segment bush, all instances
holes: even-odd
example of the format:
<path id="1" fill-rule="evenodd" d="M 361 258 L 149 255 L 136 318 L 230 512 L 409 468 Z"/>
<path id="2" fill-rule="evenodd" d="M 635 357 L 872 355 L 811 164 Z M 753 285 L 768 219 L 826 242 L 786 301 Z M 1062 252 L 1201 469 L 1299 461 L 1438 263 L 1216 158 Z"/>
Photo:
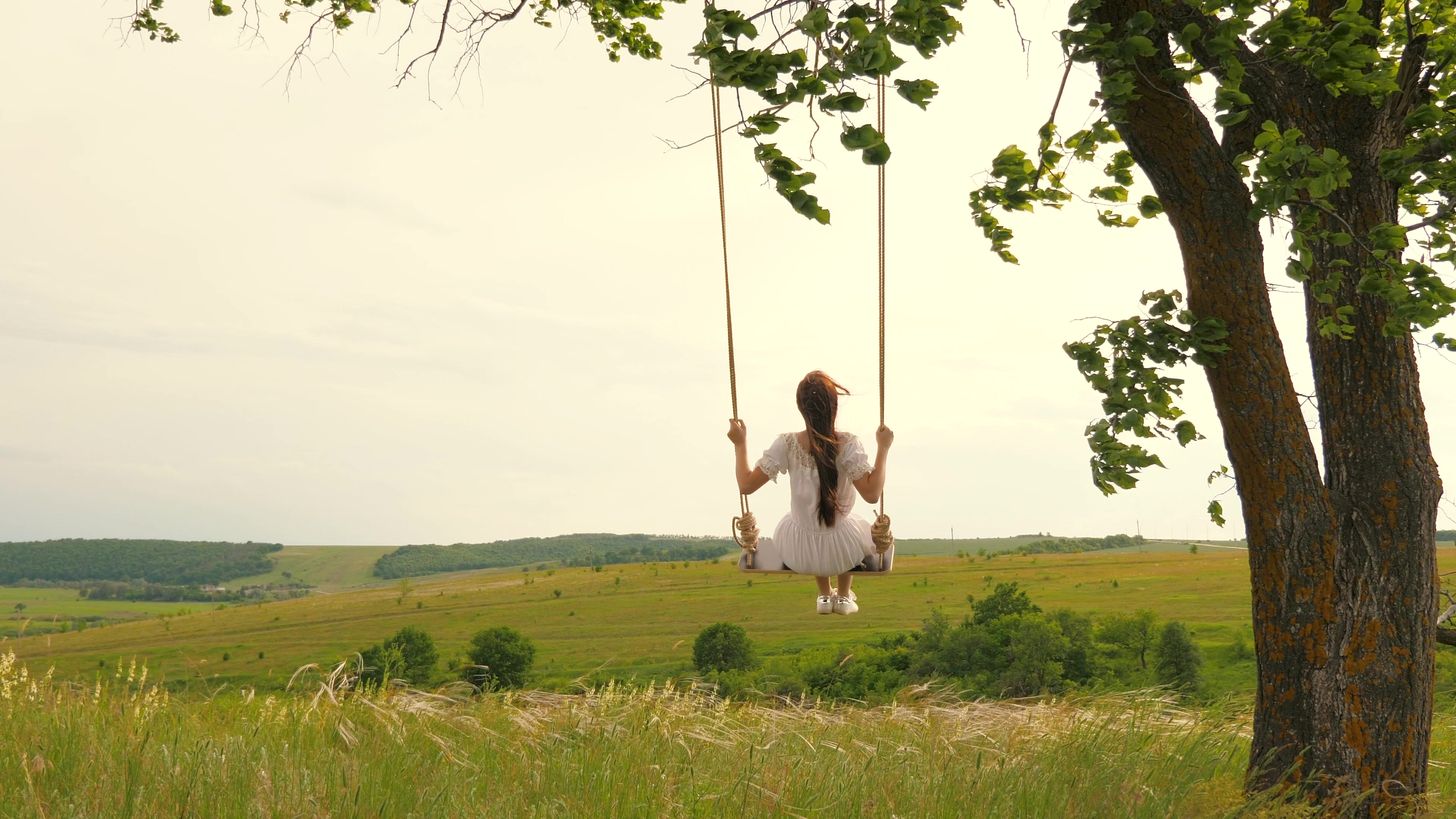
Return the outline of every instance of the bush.
<path id="1" fill-rule="evenodd" d="M 461 678 L 484 690 L 495 690 L 523 687 L 535 658 L 535 646 L 529 639 L 512 628 L 500 626 L 478 632 L 472 637 L 468 654 L 469 664 L 461 672 Z"/>
<path id="2" fill-rule="evenodd" d="M 754 665 L 752 647 L 746 632 L 740 625 L 719 622 L 706 627 L 698 634 L 693 647 L 693 665 L 702 673 L 718 672 L 749 669 Z"/>
<path id="3" fill-rule="evenodd" d="M 1185 692 L 1195 692 L 1202 682 L 1202 656 L 1185 626 L 1179 621 L 1170 621 L 1163 628 L 1158 642 L 1156 669 L 1159 681 Z"/>
<path id="4" fill-rule="evenodd" d="M 400 680 L 413 685 L 424 685 L 431 682 L 438 659 L 438 652 L 433 640 L 424 630 L 417 627 L 409 626 L 402 629 L 382 644 L 373 646 L 361 652 L 362 668 L 361 681 L 377 685 L 390 680 Z"/>

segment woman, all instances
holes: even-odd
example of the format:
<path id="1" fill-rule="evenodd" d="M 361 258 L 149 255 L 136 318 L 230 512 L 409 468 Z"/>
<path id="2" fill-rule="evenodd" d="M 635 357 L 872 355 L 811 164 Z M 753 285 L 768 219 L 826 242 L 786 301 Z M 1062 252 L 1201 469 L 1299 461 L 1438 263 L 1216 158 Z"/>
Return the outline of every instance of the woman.
<path id="1" fill-rule="evenodd" d="M 849 392 L 820 370 L 806 374 L 796 390 L 796 403 L 807 427 L 802 431 L 778 436 L 751 471 L 747 459 L 746 428 L 742 421 L 731 420 L 728 435 L 735 447 L 737 484 L 741 493 L 750 495 L 785 471 L 790 475 L 791 509 L 774 530 L 773 543 L 787 568 L 797 573 L 814 575 L 818 586 L 817 613 L 851 614 L 859 609 L 852 593 L 850 571 L 875 551 L 868 522 L 852 513 L 855 490 L 868 504 L 877 502 L 884 487 L 887 455 L 895 435 L 882 424 L 876 432 L 877 453 L 872 467 L 858 437 L 835 429 L 838 396 Z M 830 576 L 837 578 L 831 591 Z"/>

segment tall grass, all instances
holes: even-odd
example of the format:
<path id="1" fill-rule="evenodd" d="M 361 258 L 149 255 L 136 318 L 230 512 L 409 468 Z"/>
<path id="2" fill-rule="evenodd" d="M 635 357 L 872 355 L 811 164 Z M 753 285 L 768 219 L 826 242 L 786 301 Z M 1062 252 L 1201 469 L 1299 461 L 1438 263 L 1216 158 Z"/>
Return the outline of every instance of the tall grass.
<path id="1" fill-rule="evenodd" d="M 0 815 L 49 817 L 188 816 L 761 816 L 1198 817 L 1242 814 L 1239 786 L 1245 761 L 1246 729 L 1239 719 L 1184 709 L 1150 693 L 1067 701 L 964 703 L 916 688 L 895 704 L 873 708 L 790 703 L 769 706 L 726 701 L 705 690 L 606 687 L 577 694 L 528 693 L 470 696 L 465 692 L 355 691 L 345 670 L 300 675 L 291 694 L 264 697 L 231 690 L 203 700 L 171 698 L 134 665 L 82 687 L 35 677 L 0 655 Z"/>
<path id="2" fill-rule="evenodd" d="M 1185 816 L 1236 799 L 1243 744 L 1236 724 L 1181 711 L 1166 701 L 1148 697 L 1106 698 L 1084 703 L 968 704 L 930 698 L 878 708 L 738 705 L 699 690 L 605 688 L 576 695 L 520 694 L 477 698 L 405 691 L 355 692 L 340 672 L 312 681 L 311 693 L 259 698 L 242 691 L 199 701 L 172 700 L 135 665 L 84 688 L 33 678 L 9 657 L 0 658 L 0 706 L 8 727 L 0 738 L 0 783 L 6 814 L 43 816 L 458 815 L 818 815 L 822 814 L 1036 816 L 1084 815 Z"/>

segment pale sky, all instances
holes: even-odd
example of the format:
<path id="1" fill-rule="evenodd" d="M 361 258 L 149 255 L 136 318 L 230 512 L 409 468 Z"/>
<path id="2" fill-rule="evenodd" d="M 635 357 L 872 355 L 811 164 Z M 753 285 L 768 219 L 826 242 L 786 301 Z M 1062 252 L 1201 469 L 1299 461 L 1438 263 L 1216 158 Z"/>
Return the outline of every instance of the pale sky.
<path id="1" fill-rule="evenodd" d="M 487 42 L 481 73 L 454 96 L 448 66 L 435 71 L 434 103 L 422 82 L 393 90 L 393 58 L 381 55 L 401 14 L 350 31 L 331 60 L 285 86 L 274 76 L 301 30 L 265 23 L 265 44 L 239 44 L 235 21 L 209 20 L 200 1 L 168 4 L 185 40 L 174 47 L 121 41 L 106 21 L 130 3 L 15 3 L 0 34 L 0 191 L 0 540 L 69 537 L 156 537 L 322 543 L 456 542 L 585 531 L 723 534 L 735 509 L 712 146 L 670 149 L 710 132 L 708 100 L 682 70 L 701 21 L 696 7 L 672 7 L 658 31 L 667 59 L 609 64 L 586 26 L 507 25 Z M 943 89 L 927 113 L 894 99 L 891 114 L 888 421 L 897 433 L 886 497 L 900 537 L 1141 532 L 1154 537 L 1241 537 L 1236 497 L 1222 497 L 1231 523 L 1222 532 L 1207 522 L 1208 472 L 1227 462 L 1201 372 L 1190 369 L 1187 409 L 1209 438 L 1188 448 L 1158 447 L 1170 469 L 1149 472 L 1137 490 L 1106 499 L 1091 486 L 1082 431 L 1099 405 L 1059 346 L 1091 330 L 1087 316 L 1130 316 L 1143 289 L 1181 287 L 1181 264 L 1165 221 L 1122 232 L 1099 227 L 1091 207 L 1012 219 L 1021 266 L 999 263 L 971 222 L 966 196 L 998 150 L 1014 141 L 1031 148 L 1061 78 L 1053 32 L 1065 4 L 1020 5 L 1031 50 L 1022 54 L 1008 14 L 978 6 L 964 17 L 969 34 L 923 71 Z M 727 163 L 741 407 L 755 458 L 774 433 L 800 427 L 792 389 L 806 370 L 824 368 L 856 393 L 841 403 L 840 427 L 871 438 L 875 421 L 874 173 L 840 148 L 832 123 L 818 141 L 819 192 L 835 216 L 829 228 L 798 218 L 765 184 L 744 140 L 729 138 Z M 1298 295 L 1275 293 L 1299 388 L 1309 390 Z M 1423 354 L 1427 406 L 1456 402 L 1456 360 Z M 1059 119 L 1071 131 L 1088 117 L 1091 78 L 1077 71 Z M 1456 464 L 1456 421 L 1438 409 L 1429 413 L 1439 462 Z M 787 487 L 769 484 L 753 501 L 768 526 L 787 509 Z M 1283 284 L 1280 237 L 1268 238 L 1273 282 Z M 805 131 L 780 140 L 793 155 L 807 159 Z"/>

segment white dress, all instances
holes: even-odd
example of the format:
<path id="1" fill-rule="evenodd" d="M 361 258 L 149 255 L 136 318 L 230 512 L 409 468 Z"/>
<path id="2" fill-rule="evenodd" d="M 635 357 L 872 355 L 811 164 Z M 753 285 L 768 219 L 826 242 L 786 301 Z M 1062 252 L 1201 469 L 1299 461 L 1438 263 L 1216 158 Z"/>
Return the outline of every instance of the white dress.
<path id="1" fill-rule="evenodd" d="M 827 527 L 822 524 L 818 512 L 820 479 L 814 459 L 800 447 L 796 433 L 786 433 L 777 437 L 757 463 L 757 467 L 774 480 L 785 471 L 789 474 L 791 495 L 790 511 L 777 525 L 770 543 L 761 546 L 756 568 L 772 569 L 777 561 L 796 573 L 818 576 L 834 576 L 851 570 L 875 552 L 869 522 L 852 513 L 857 493 L 852 484 L 871 472 L 872 468 L 863 446 L 856 436 L 840 432 L 841 442 L 837 460 L 839 477 L 836 493 L 838 507 L 834 525 Z"/>

